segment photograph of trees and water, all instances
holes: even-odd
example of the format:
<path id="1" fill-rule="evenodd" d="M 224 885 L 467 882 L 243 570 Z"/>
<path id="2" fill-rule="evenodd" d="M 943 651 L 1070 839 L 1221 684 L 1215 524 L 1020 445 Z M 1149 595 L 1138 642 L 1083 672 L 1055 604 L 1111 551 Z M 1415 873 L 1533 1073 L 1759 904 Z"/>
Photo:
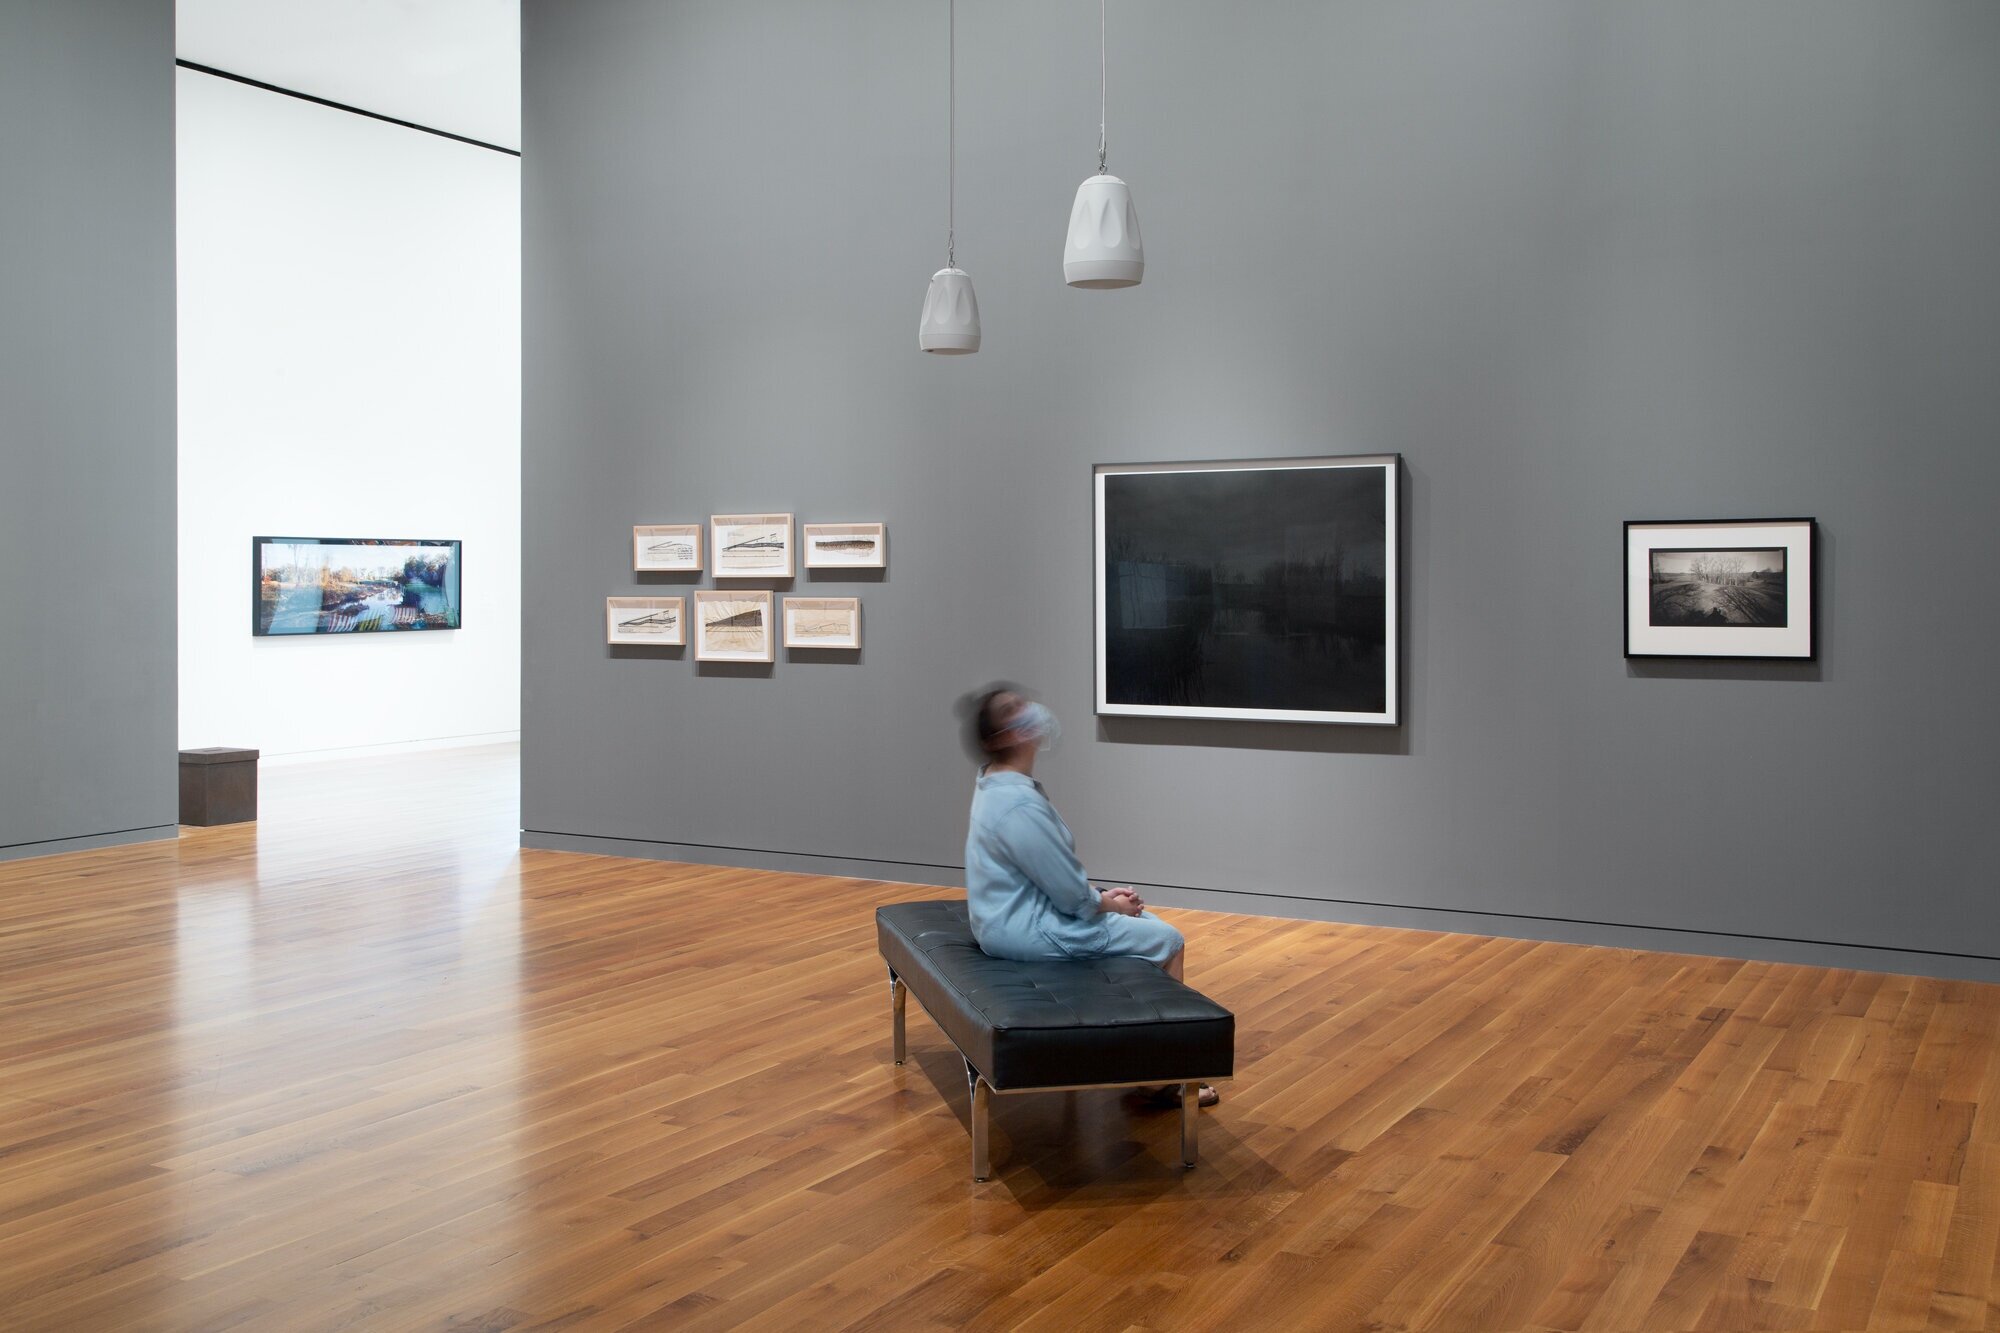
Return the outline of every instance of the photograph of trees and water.
<path id="1" fill-rule="evenodd" d="M 459 542 L 451 541 L 285 538 L 255 538 L 256 559 L 253 632 L 258 635 L 295 635 L 459 628 L 461 622 Z"/>
<path id="2" fill-rule="evenodd" d="M 1656 627 L 1754 627 L 1783 628 L 1788 626 L 1786 547 L 1765 548 L 1685 549 L 1654 548 L 1649 554 L 1649 624 Z"/>
<path id="3" fill-rule="evenodd" d="M 1389 693 L 1387 490 L 1380 466 L 1104 474 L 1103 482 L 1105 699 L 1108 704 L 1370 713 L 1385 712 Z"/>

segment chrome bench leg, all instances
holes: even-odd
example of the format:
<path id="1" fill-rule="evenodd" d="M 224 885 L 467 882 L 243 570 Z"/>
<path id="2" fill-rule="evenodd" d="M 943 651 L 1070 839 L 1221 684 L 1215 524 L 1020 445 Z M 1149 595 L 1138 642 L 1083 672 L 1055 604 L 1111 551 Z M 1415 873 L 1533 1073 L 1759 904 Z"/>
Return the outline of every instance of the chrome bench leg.
<path id="1" fill-rule="evenodd" d="M 992 1088 L 968 1063 L 968 1076 L 972 1094 L 971 1121 L 973 1173 L 975 1182 L 984 1182 L 990 1178 L 990 1152 L 989 1123 Z"/>
<path id="2" fill-rule="evenodd" d="M 901 1067 L 906 1061 L 906 1010 L 907 986 L 891 969 L 890 976 L 892 1007 L 893 1054 L 895 1064 Z"/>
<path id="3" fill-rule="evenodd" d="M 1196 1164 L 1198 1153 L 1199 1091 L 1200 1085 L 1194 1081 L 1181 1084 L 1181 1155 L 1184 1168 L 1192 1169 Z"/>

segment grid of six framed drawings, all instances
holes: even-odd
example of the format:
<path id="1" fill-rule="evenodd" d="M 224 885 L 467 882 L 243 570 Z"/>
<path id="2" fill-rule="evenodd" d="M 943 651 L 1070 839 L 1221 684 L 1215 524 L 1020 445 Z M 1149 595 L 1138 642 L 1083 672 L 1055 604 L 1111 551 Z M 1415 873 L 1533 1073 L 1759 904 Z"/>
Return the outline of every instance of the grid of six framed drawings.
<path id="1" fill-rule="evenodd" d="M 606 643 L 611 646 L 685 647 L 692 641 L 697 662 L 773 663 L 780 636 L 786 649 L 857 651 L 861 648 L 861 599 L 851 596 L 784 596 L 778 600 L 768 588 L 728 589 L 694 589 L 691 606 L 680 596 L 614 596 L 606 599 Z M 792 513 L 713 514 L 706 524 L 639 524 L 632 528 L 632 566 L 635 573 L 703 573 L 705 546 L 713 558 L 715 580 L 787 581 L 795 577 L 802 542 L 805 568 L 811 570 L 886 569 L 886 525 L 880 522 L 810 523 L 795 525 Z"/>

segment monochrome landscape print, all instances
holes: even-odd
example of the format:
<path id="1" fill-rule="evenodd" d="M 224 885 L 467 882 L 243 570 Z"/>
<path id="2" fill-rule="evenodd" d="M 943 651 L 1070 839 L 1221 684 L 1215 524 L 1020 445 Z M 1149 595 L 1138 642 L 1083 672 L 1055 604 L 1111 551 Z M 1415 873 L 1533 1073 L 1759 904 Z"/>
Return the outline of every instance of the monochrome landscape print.
<path id="1" fill-rule="evenodd" d="M 608 641 L 614 643 L 678 646 L 685 644 L 681 598 L 611 598 L 607 600 Z"/>
<path id="2" fill-rule="evenodd" d="M 694 525 L 652 525 L 634 527 L 634 568 L 641 571 L 686 571 L 699 569 L 699 528 Z"/>
<path id="3" fill-rule="evenodd" d="M 803 638 L 848 638 L 852 636 L 853 624 L 853 611 L 842 608 L 799 612 L 795 624 L 796 633 Z"/>
<path id="4" fill-rule="evenodd" d="M 714 599 L 702 601 L 700 605 L 704 642 L 712 650 L 728 653 L 761 653 L 764 649 L 768 632 L 766 603 L 755 600 Z"/>
<path id="5" fill-rule="evenodd" d="M 630 634 L 671 634 L 678 627 L 679 619 L 678 612 L 672 609 L 642 610 L 622 615 L 616 624 L 620 632 Z"/>
<path id="6" fill-rule="evenodd" d="M 750 573 L 761 570 L 784 570 L 789 564 L 789 526 L 784 524 L 743 524 L 720 528 L 717 539 L 716 566 L 718 572 Z"/>
<path id="7" fill-rule="evenodd" d="M 806 524 L 802 530 L 808 567 L 835 567 L 840 566 L 877 568 L 884 566 L 884 526 L 878 523 L 868 524 Z"/>
<path id="8" fill-rule="evenodd" d="M 1656 627 L 1731 627 L 1786 628 L 1789 623 L 1786 547 L 1656 548 L 1649 552 L 1649 625 Z"/>
<path id="9" fill-rule="evenodd" d="M 1389 689 L 1387 502 L 1383 467 L 1368 466 L 1108 473 L 1103 478 L 1105 700 L 1108 704 L 1200 707 L 1370 714 L 1387 712 Z"/>
<path id="10" fill-rule="evenodd" d="M 257 571 L 253 629 L 256 634 L 276 636 L 459 628 L 461 620 L 458 544 L 452 541 L 383 540 L 261 539 L 256 543 Z"/>
<path id="11" fill-rule="evenodd" d="M 787 646 L 807 648 L 859 648 L 859 600 L 852 598 L 786 598 L 784 604 Z"/>

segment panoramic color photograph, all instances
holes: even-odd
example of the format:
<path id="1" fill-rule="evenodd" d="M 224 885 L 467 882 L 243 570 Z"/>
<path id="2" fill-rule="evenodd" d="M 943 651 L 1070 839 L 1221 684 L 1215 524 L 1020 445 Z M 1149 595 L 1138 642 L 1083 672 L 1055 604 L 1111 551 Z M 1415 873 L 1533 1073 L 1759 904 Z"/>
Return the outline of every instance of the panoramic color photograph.
<path id="1" fill-rule="evenodd" d="M 314 539 L 260 539 L 256 544 L 257 562 L 253 633 L 271 636 L 459 628 L 461 622 L 459 544 L 455 541 L 364 540 L 331 542 Z"/>

